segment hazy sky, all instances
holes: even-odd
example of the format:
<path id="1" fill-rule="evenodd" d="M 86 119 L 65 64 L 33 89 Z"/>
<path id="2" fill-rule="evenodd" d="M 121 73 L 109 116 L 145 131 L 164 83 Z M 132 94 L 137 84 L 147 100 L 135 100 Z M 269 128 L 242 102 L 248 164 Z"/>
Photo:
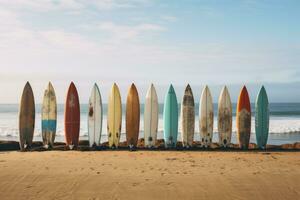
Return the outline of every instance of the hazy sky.
<path id="1" fill-rule="evenodd" d="M 265 84 L 271 101 L 300 102 L 300 1 L 262 0 L 227 0 L 222 1 L 204 0 L 104 0 L 0 0 L 0 88 L 1 94 L 0 103 L 18 103 L 24 84 L 28 79 L 32 84 L 37 102 L 41 102 L 43 91 L 50 79 L 54 83 L 59 102 L 64 102 L 65 94 L 69 83 L 72 79 L 79 89 L 81 101 L 87 102 L 92 85 L 96 81 L 99 85 L 104 101 L 107 101 L 107 93 L 113 82 L 117 82 L 121 86 L 123 100 L 125 100 L 127 89 L 132 81 L 136 83 L 142 100 L 148 86 L 152 81 L 158 88 L 161 101 L 169 84 L 173 83 L 180 99 L 186 84 L 190 83 L 197 99 L 200 95 L 202 88 L 207 83 L 211 88 L 216 102 L 222 85 L 228 84 L 234 102 L 243 83 L 249 85 L 251 99 L 254 100 L 261 84 Z"/>

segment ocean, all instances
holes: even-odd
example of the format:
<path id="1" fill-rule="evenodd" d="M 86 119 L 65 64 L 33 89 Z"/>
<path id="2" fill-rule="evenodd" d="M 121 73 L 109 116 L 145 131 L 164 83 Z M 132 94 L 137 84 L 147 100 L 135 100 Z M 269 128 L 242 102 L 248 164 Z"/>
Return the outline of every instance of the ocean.
<path id="1" fill-rule="evenodd" d="M 268 141 L 268 144 L 281 144 L 299 142 L 300 140 L 300 103 L 270 103 L 270 133 Z M 18 120 L 19 104 L 0 104 L 0 140 L 12 140 L 19 141 Z M 55 141 L 64 142 L 64 104 L 58 104 L 57 129 L 57 133 Z M 87 121 L 87 116 L 88 104 L 81 104 L 81 119 L 80 140 L 88 140 Z M 41 134 L 41 104 L 36 104 L 36 115 L 35 126 L 34 141 L 42 141 Z M 104 104 L 104 113 L 101 142 L 107 141 L 107 104 Z M 163 138 L 163 104 L 160 104 L 159 111 L 159 119 L 158 138 Z M 195 132 L 195 140 L 200 142 L 199 125 L 199 104 L 196 104 L 195 113 L 196 111 Z M 218 142 L 217 125 L 217 104 L 214 104 L 214 132 L 213 141 Z M 252 104 L 252 120 L 251 137 L 250 142 L 256 143 L 255 135 L 254 104 Z M 232 142 L 237 144 L 236 135 L 236 125 L 235 114 L 236 104 L 233 104 L 233 133 Z M 122 132 L 121 141 L 125 141 L 125 105 L 123 105 Z M 141 105 L 140 136 L 138 137 L 143 138 L 143 119 L 144 105 Z M 181 129 L 179 120 L 179 129 L 178 140 L 181 136 L 180 131 Z M 180 105 L 178 107 L 180 110 Z"/>

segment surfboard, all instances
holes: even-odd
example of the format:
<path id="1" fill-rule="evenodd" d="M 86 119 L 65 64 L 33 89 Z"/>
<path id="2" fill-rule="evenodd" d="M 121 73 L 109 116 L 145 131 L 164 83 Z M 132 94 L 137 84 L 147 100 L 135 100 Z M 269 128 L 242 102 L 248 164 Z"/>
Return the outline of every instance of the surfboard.
<path id="1" fill-rule="evenodd" d="M 145 101 L 144 114 L 144 136 L 145 146 L 150 148 L 156 145 L 158 126 L 159 112 L 159 107 L 157 94 L 155 88 L 153 84 L 151 84 L 151 85 L 147 92 Z"/>
<path id="2" fill-rule="evenodd" d="M 19 133 L 20 139 L 19 143 L 20 145 L 20 149 L 23 150 L 29 148 L 32 144 L 33 137 L 34 133 L 35 121 L 35 104 L 33 92 L 31 86 L 29 82 L 27 82 L 23 90 L 23 91 L 20 104 L 19 117 Z"/>
<path id="3" fill-rule="evenodd" d="M 236 119 L 237 123 L 237 136 L 239 143 L 239 147 L 242 149 L 248 149 L 250 139 L 251 127 L 251 108 L 250 101 L 247 89 L 246 90 L 246 86 L 243 86 L 238 99 L 237 110 L 237 115 Z"/>
<path id="4" fill-rule="evenodd" d="M 88 129 L 89 143 L 90 147 L 97 146 L 101 145 L 100 144 L 102 129 L 103 112 L 102 101 L 100 91 L 97 84 L 95 83 L 92 90 L 89 100 L 88 119 Z"/>
<path id="5" fill-rule="evenodd" d="M 256 99 L 255 110 L 256 110 L 255 117 L 255 126 L 256 138 L 257 144 L 259 148 L 264 149 L 266 148 L 268 138 L 269 130 L 269 106 L 268 97 L 265 89 L 264 86 L 262 86 Z"/>
<path id="6" fill-rule="evenodd" d="M 42 108 L 42 132 L 43 144 L 46 149 L 50 147 L 50 148 L 53 147 L 56 133 L 57 119 L 57 105 L 55 92 L 51 82 L 49 82 L 47 88 L 44 93 Z"/>
<path id="7" fill-rule="evenodd" d="M 182 135 L 182 141 L 183 147 L 191 147 L 193 142 L 194 137 L 195 125 L 195 109 L 193 93 L 191 88 L 189 84 L 188 84 L 185 89 L 185 90 L 183 98 L 181 105 L 181 124 L 182 132 L 181 137 Z"/>
<path id="8" fill-rule="evenodd" d="M 218 124 L 219 142 L 220 146 L 226 147 L 231 143 L 232 129 L 232 105 L 230 95 L 228 90 L 226 86 L 224 86 L 220 94 L 218 104 Z"/>
<path id="9" fill-rule="evenodd" d="M 166 95 L 164 105 L 163 120 L 164 118 L 164 135 L 165 147 L 167 148 L 171 148 L 176 147 L 178 132 L 178 106 L 176 94 L 174 89 L 172 85 L 171 84 Z"/>
<path id="10" fill-rule="evenodd" d="M 199 126 L 200 124 L 200 134 L 201 138 L 202 146 L 207 147 L 209 147 L 212 142 L 213 134 L 213 125 L 214 119 L 213 106 L 213 102 L 211 94 L 209 89 L 208 86 L 204 86 L 206 87 L 203 89 L 200 101 L 200 105 L 199 109 L 200 119 Z"/>
<path id="11" fill-rule="evenodd" d="M 116 83 L 114 83 L 111 90 L 109 97 L 108 106 L 107 127 L 109 146 L 109 147 L 113 148 L 117 148 L 118 147 L 121 134 L 122 113 L 122 110 L 121 97 L 119 89 Z"/>
<path id="12" fill-rule="evenodd" d="M 127 143 L 130 148 L 131 149 L 136 147 L 138 142 L 139 133 L 140 113 L 140 106 L 138 92 L 136 86 L 132 84 L 129 90 L 127 98 L 126 107 L 126 137 Z"/>
<path id="13" fill-rule="evenodd" d="M 79 98 L 77 90 L 73 82 L 72 82 L 69 87 L 66 99 L 65 108 L 65 135 L 66 145 L 71 149 L 78 146 L 79 141 L 80 123 L 80 109 Z"/>

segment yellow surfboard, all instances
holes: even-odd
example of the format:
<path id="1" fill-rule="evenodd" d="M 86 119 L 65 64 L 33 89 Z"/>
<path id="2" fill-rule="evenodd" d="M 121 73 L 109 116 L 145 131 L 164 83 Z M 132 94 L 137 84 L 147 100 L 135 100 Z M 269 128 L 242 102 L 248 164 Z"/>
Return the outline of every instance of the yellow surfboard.
<path id="1" fill-rule="evenodd" d="M 109 97 L 108 106 L 107 127 L 108 139 L 109 143 L 109 147 L 113 148 L 117 148 L 119 144 L 121 134 L 122 114 L 122 110 L 121 97 L 119 89 L 116 83 L 114 83 L 111 90 Z"/>

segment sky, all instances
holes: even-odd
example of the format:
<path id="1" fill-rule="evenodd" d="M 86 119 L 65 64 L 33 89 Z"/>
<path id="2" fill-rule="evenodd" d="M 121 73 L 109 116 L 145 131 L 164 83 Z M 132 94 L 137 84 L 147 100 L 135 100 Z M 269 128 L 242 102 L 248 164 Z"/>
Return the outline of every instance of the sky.
<path id="1" fill-rule="evenodd" d="M 161 103 L 170 83 L 174 85 L 180 102 L 186 84 L 190 83 L 197 102 L 203 88 L 207 83 L 212 91 L 215 103 L 224 84 L 228 86 L 234 103 L 242 86 L 246 84 L 249 90 L 251 101 L 254 101 L 261 85 L 265 85 L 271 102 L 300 102 L 300 0 L 238 0 L 184 0 L 97 0 L 0 0 L 0 92 L 1 90 L 0 103 L 19 103 L 25 82 L 29 80 L 33 88 L 37 104 L 42 101 L 43 92 L 49 81 L 53 82 L 59 103 L 63 103 L 70 82 L 74 81 L 79 91 L 81 103 L 87 103 L 94 81 L 98 83 L 104 102 L 107 102 L 109 90 L 115 81 L 120 87 L 123 101 L 125 101 L 128 88 L 132 82 L 136 83 L 142 102 L 150 83 L 155 83 Z"/>

